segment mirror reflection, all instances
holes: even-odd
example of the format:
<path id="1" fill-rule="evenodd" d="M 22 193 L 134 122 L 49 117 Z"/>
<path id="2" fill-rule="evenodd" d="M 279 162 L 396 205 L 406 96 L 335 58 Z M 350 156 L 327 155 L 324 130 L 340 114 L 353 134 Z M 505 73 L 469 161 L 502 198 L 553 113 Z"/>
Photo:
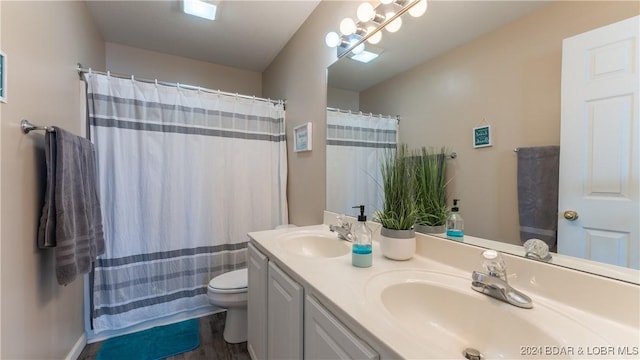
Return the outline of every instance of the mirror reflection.
<path id="1" fill-rule="evenodd" d="M 378 58 L 367 64 L 358 63 L 346 57 L 329 67 L 327 102 L 329 107 L 375 115 L 400 116 L 396 141 L 415 149 L 425 146 L 450 149 L 458 154 L 457 158 L 448 161 L 448 199 L 461 199 L 459 206 L 465 223 L 465 242 L 477 238 L 497 241 L 486 246 L 511 246 L 512 252 L 523 254 L 518 204 L 518 154 L 513 150 L 536 147 L 565 145 L 564 136 L 575 139 L 584 129 L 565 127 L 561 106 L 561 85 L 563 73 L 563 40 L 638 15 L 640 11 L 637 3 L 618 1 L 573 2 L 513 2 L 431 1 L 424 17 L 404 21 L 402 30 L 394 34 L 383 32 Z M 570 249 L 576 257 L 638 269 L 638 235 L 640 231 L 637 194 L 634 204 L 621 215 L 616 214 L 627 229 L 609 233 L 598 230 L 591 233 L 592 243 L 577 243 L 575 236 L 558 237 L 558 246 L 563 254 L 563 242 L 581 250 Z M 637 129 L 633 139 L 593 164 L 596 173 L 610 172 L 622 159 L 633 165 L 624 185 L 638 193 Z M 595 210 L 578 210 L 580 221 L 566 221 L 565 210 L 573 210 L 560 199 L 560 206 L 549 210 L 561 225 L 563 221 L 574 224 L 605 215 Z M 474 147 L 472 129 L 487 125 L 491 128 L 492 146 Z M 567 168 L 570 173 L 582 172 L 569 166 L 580 163 L 580 154 L 560 161 L 560 179 Z M 337 175 L 336 160 L 327 150 L 327 178 Z M 616 268 L 624 279 L 640 283 L 639 272 Z M 568 261 L 571 267 L 589 266 L 588 271 L 598 272 L 590 261 Z M 620 190 L 609 184 L 595 192 L 610 194 Z M 584 179 L 570 180 L 566 188 L 581 188 Z M 637 99 L 629 105 L 637 126 Z M 605 123 L 592 127 L 595 134 L 610 125 Z M 345 212 L 339 208 L 332 208 L 328 200 L 327 210 Z M 337 189 L 327 186 L 327 198 Z M 579 68 L 579 60 L 569 68 Z"/>

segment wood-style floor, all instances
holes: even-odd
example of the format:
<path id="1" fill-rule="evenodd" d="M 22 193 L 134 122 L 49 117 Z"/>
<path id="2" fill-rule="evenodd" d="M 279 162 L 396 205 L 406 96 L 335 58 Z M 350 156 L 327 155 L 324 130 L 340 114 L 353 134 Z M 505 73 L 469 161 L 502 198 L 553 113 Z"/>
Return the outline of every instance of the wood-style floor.
<path id="1" fill-rule="evenodd" d="M 246 345 L 248 343 L 230 344 L 225 342 L 223 338 L 223 334 L 226 312 L 222 312 L 208 316 L 199 319 L 200 341 L 200 346 L 194 350 L 180 354 L 167 358 L 169 360 L 194 360 L 198 359 L 219 360 L 250 360 Z M 89 344 L 85 347 L 78 358 L 78 360 L 95 360 L 102 342 L 97 343 Z"/>

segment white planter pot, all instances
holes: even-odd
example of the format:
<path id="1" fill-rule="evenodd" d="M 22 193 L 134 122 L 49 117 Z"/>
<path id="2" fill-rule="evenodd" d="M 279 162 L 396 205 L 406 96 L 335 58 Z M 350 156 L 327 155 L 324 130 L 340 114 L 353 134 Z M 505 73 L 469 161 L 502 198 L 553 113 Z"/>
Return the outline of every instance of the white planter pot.
<path id="1" fill-rule="evenodd" d="M 383 227 L 381 230 L 381 234 L 380 243 L 382 254 L 386 257 L 393 260 L 408 260 L 414 256 L 416 249 L 416 239 L 414 230 L 391 230 Z"/>
<path id="2" fill-rule="evenodd" d="M 442 234 L 446 233 L 446 227 L 445 225 L 437 226 L 432 226 L 416 224 L 414 228 L 415 232 L 426 234 Z"/>

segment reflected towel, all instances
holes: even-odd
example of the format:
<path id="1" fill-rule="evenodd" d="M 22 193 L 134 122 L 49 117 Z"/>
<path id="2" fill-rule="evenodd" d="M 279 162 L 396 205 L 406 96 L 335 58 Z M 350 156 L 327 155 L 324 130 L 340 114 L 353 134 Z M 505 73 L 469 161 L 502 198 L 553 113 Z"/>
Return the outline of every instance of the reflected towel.
<path id="1" fill-rule="evenodd" d="M 88 273 L 91 268 L 91 263 L 96 257 L 104 252 L 104 241 L 100 206 L 97 193 L 95 157 L 92 143 L 86 139 L 77 136 L 57 127 L 54 132 L 46 132 L 45 137 L 45 157 L 47 164 L 47 182 L 38 238 L 39 247 L 55 247 L 56 267 L 56 274 L 59 285 L 69 284 L 80 274 Z"/>
<path id="2" fill-rule="evenodd" d="M 556 245 L 557 235 L 558 191 L 559 169 L 559 146 L 542 146 L 540 147 L 527 147 L 519 148 L 517 154 L 517 184 L 520 230 L 520 235 L 522 243 L 531 238 L 537 238 L 546 242 L 551 249 Z"/>

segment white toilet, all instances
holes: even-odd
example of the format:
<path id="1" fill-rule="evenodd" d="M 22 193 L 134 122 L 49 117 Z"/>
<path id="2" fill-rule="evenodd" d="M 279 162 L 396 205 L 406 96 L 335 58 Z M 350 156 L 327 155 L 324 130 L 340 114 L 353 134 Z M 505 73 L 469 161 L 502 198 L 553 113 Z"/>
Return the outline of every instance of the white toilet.
<path id="1" fill-rule="evenodd" d="M 228 272 L 215 277 L 209 282 L 208 289 L 208 297 L 211 304 L 221 308 L 227 309 L 226 320 L 223 335 L 226 342 L 231 343 L 238 343 L 247 341 L 247 314 L 248 292 L 248 273 L 247 268 Z"/>

